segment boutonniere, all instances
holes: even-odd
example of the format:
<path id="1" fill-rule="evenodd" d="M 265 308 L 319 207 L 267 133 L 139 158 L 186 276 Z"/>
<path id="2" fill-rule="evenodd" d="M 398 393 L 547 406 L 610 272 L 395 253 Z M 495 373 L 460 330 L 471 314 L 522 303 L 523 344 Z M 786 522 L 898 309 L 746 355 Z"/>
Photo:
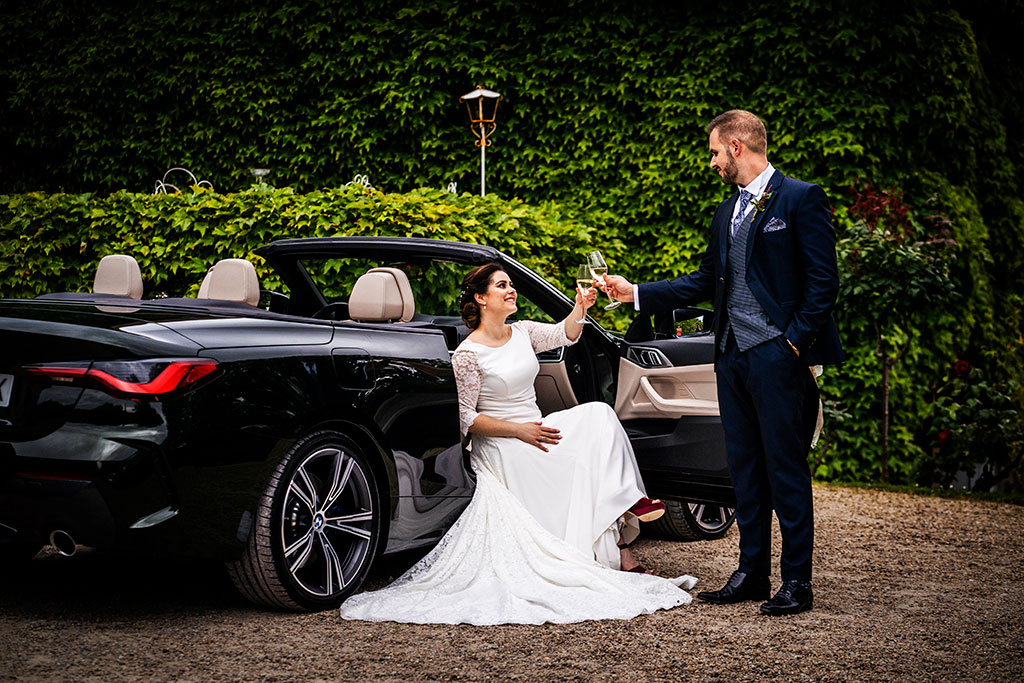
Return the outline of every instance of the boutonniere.
<path id="1" fill-rule="evenodd" d="M 772 186 L 770 183 L 762 195 L 754 205 L 754 218 L 761 212 L 765 211 L 767 203 L 769 202 L 772 196 Z"/>

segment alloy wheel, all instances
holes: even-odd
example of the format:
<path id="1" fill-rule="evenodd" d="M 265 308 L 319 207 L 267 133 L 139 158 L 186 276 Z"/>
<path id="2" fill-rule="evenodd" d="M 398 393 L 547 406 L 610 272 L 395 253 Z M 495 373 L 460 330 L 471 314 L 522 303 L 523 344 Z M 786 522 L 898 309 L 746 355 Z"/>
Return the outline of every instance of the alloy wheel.
<path id="1" fill-rule="evenodd" d="M 694 502 L 687 503 L 694 522 L 703 532 L 709 535 L 717 535 L 726 529 L 733 521 L 735 514 L 735 508 Z"/>
<path id="2" fill-rule="evenodd" d="M 358 461 L 343 450 L 333 446 L 326 446 L 310 452 L 293 471 L 288 481 L 280 516 L 280 536 L 285 566 L 296 586 L 313 598 L 329 598 L 344 591 L 364 568 L 372 546 L 374 507 L 370 478 Z"/>

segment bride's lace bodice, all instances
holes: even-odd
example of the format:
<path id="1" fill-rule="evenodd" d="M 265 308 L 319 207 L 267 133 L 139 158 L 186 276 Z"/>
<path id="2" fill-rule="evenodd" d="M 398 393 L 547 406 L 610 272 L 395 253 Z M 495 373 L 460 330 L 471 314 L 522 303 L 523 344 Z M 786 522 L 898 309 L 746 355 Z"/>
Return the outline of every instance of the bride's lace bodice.
<path id="1" fill-rule="evenodd" d="M 531 321 L 521 321 L 511 324 L 512 332 L 509 342 L 499 347 L 489 347 L 466 339 L 454 352 L 452 362 L 458 393 L 461 431 L 464 437 L 479 414 L 483 414 L 502 420 L 525 421 L 540 419 L 541 415 L 536 403 L 534 382 L 540 367 L 535 354 L 576 343 L 567 337 L 564 322 L 550 324 Z"/>

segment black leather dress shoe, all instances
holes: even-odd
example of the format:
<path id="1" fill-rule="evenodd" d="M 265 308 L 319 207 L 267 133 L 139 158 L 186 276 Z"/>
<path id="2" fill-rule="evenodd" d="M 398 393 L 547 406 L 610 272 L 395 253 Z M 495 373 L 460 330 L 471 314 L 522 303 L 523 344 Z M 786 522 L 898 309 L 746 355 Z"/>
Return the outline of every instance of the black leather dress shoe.
<path id="1" fill-rule="evenodd" d="M 735 571 L 721 590 L 702 592 L 697 594 L 698 599 L 715 604 L 729 604 L 752 600 L 766 600 L 770 594 L 770 582 L 768 576 L 756 577 L 740 571 Z"/>
<path id="2" fill-rule="evenodd" d="M 813 607 L 813 594 L 810 583 L 793 580 L 785 581 L 777 593 L 768 601 L 760 606 L 760 612 L 765 615 L 774 616 L 790 615 L 809 610 Z"/>

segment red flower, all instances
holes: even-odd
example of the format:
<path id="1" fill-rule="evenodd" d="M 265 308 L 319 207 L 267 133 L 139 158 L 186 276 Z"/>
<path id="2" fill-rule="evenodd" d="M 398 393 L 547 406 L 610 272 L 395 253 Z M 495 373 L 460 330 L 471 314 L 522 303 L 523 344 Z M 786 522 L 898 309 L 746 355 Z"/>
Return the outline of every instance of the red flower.
<path id="1" fill-rule="evenodd" d="M 954 373 L 958 378 L 962 378 L 966 376 L 969 372 L 971 367 L 968 361 L 964 360 L 959 360 L 954 366 Z"/>
<path id="2" fill-rule="evenodd" d="M 938 438 L 940 446 L 944 444 L 947 439 L 949 438 L 950 434 L 949 430 L 944 429 L 939 432 Z"/>

